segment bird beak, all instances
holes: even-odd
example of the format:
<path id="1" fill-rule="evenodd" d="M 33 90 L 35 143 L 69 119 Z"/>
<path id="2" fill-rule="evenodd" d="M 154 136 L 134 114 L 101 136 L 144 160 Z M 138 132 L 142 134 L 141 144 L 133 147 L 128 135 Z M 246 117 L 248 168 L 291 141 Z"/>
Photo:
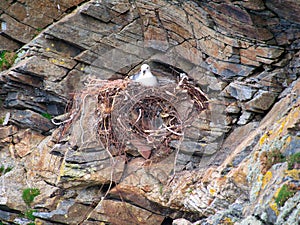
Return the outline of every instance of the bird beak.
<path id="1" fill-rule="evenodd" d="M 143 75 L 146 73 L 146 70 L 144 70 L 142 71 Z"/>

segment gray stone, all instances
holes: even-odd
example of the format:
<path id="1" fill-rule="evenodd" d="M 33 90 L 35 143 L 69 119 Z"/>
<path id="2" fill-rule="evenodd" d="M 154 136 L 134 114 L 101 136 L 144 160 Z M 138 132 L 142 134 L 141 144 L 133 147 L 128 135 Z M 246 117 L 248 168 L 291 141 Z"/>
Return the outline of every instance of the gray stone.
<path id="1" fill-rule="evenodd" d="M 50 120 L 44 117 L 40 114 L 34 112 L 30 110 L 15 110 L 12 114 L 11 121 L 15 124 L 23 128 L 29 128 L 42 132 L 47 132 L 52 129 L 54 128 L 54 126 Z"/>
<path id="2" fill-rule="evenodd" d="M 300 24 L 300 17 L 298 13 L 300 6 L 299 2 L 296 0 L 289 0 L 283 3 L 282 1 L 278 0 L 267 0 L 266 3 L 267 7 L 268 7 L 277 14 L 281 17 L 294 22 L 298 24 Z"/>
<path id="3" fill-rule="evenodd" d="M 284 205 L 282 210 L 280 214 L 279 214 L 275 223 L 276 225 L 287 224 L 297 224 L 299 221 L 300 205 L 299 207 L 300 195 L 298 191 L 293 197 L 288 199 Z"/>
<path id="4" fill-rule="evenodd" d="M 21 44 L 10 39 L 6 37 L 1 34 L 0 37 L 0 50 L 2 50 L 15 51 L 15 50 L 20 48 L 21 46 Z M 5 44 L 5 45 L 3 44 L 4 42 Z"/>
<path id="5" fill-rule="evenodd" d="M 241 83 L 234 82 L 232 83 L 231 83 L 226 87 L 224 91 L 228 93 L 231 96 L 235 98 L 240 101 L 250 100 L 257 91 L 256 89 Z"/>
<path id="6" fill-rule="evenodd" d="M 229 135 L 225 140 L 222 146 L 221 151 L 224 151 L 228 153 L 226 154 L 229 154 L 235 150 L 251 133 L 252 132 L 257 129 L 258 125 L 258 122 L 251 122 L 243 126 L 238 127 L 232 131 Z M 254 138 L 252 142 L 249 146 L 252 146 L 256 144 L 255 138 Z M 248 147 L 246 146 L 245 146 L 246 148 Z"/>
<path id="7" fill-rule="evenodd" d="M 270 72 L 268 71 L 264 71 L 256 76 L 251 77 L 246 79 L 245 82 L 250 83 L 255 87 L 258 89 L 263 90 L 275 92 L 281 92 L 283 88 L 283 81 L 287 79 L 287 74 L 285 70 L 283 69 L 277 69 L 275 70 Z"/>
<path id="8" fill-rule="evenodd" d="M 126 202 L 110 200 L 108 199 L 103 200 L 101 205 L 97 205 L 97 206 L 89 216 L 92 221 L 97 221 L 99 225 L 103 221 L 115 224 L 124 224 L 124 222 L 128 224 L 132 224 L 136 223 L 136 218 L 140 218 L 138 223 L 143 224 L 155 225 L 163 223 L 164 216 L 154 213 L 137 206 L 138 205 L 132 205 Z M 129 215 L 128 210 L 130 210 L 130 214 Z M 115 215 L 119 214 L 119 216 Z"/>
<path id="9" fill-rule="evenodd" d="M 221 142 L 222 144 L 222 139 L 221 141 L 216 140 L 216 142 L 213 142 L 208 144 L 204 146 L 204 150 L 202 153 L 201 151 L 199 152 L 197 151 L 195 152 L 197 156 L 197 154 L 203 155 L 202 154 L 206 156 L 210 156 L 218 152 Z"/>
<path id="10" fill-rule="evenodd" d="M 15 40 L 24 44 L 29 42 L 35 35 L 36 34 L 36 30 L 30 26 L 25 24 L 18 21 L 14 18 L 4 13 L 0 16 L 1 21 L 5 21 L 7 25 L 6 24 L 7 29 L 3 32 L 7 35 L 6 36 L 14 37 Z M 1 47 L 4 48 L 4 46 Z"/>
<path id="11" fill-rule="evenodd" d="M 247 146 L 245 149 L 240 152 L 239 153 L 239 154 L 235 156 L 235 157 L 232 161 L 232 166 L 236 167 L 237 166 L 251 153 L 253 147 L 251 146 Z"/>
<path id="12" fill-rule="evenodd" d="M 248 102 L 247 101 L 244 105 L 246 110 L 252 111 L 255 112 L 262 112 L 268 110 L 274 103 L 276 98 L 277 98 L 278 95 L 279 94 L 266 91 L 259 90 L 256 94 L 253 99 Z"/>
<path id="13" fill-rule="evenodd" d="M 237 104 L 235 101 L 234 103 L 233 103 L 226 107 L 225 111 L 230 114 L 238 114 L 241 110 L 241 109 Z"/>
<path id="14" fill-rule="evenodd" d="M 88 206 L 81 204 L 76 203 L 74 200 L 65 200 L 60 202 L 60 204 L 58 204 L 56 209 L 55 209 L 50 212 L 35 212 L 34 215 L 36 217 L 48 220 L 53 221 L 64 223 L 77 224 L 83 220 L 85 215 L 84 216 L 84 212 L 88 212 L 90 210 L 89 206 Z M 64 215 L 72 215 L 72 217 L 67 217 Z M 78 213 L 78 212 L 82 212 L 83 213 Z"/>
<path id="15" fill-rule="evenodd" d="M 200 155 L 203 151 L 204 153 L 204 145 L 200 143 L 196 143 L 195 141 L 189 141 L 187 140 L 183 141 L 180 145 L 180 151 L 185 154 L 189 155 L 193 155 L 196 152 L 200 153 Z"/>
<path id="16" fill-rule="evenodd" d="M 119 14 L 115 12 L 104 5 L 88 4 L 80 10 L 80 12 L 81 14 L 90 16 L 95 18 L 103 22 L 107 23 L 111 21 L 114 17 L 118 15 Z M 103 13 L 99 14 L 99 12 L 100 11 Z"/>
<path id="17" fill-rule="evenodd" d="M 16 71 L 27 74 L 31 74 L 34 76 L 40 77 L 46 79 L 50 81 L 59 81 L 64 77 L 65 77 L 68 71 L 65 69 L 61 67 L 54 64 L 51 60 L 47 60 L 37 56 L 32 56 L 34 57 L 27 58 L 27 59 L 20 62 L 17 67 L 14 68 Z"/>
<path id="18" fill-rule="evenodd" d="M 116 158 L 100 161 L 86 162 L 82 164 L 79 164 L 71 162 L 66 162 L 64 166 L 64 171 L 62 171 L 62 176 L 61 183 L 65 188 L 70 187 L 85 186 L 89 186 L 99 184 L 108 184 L 112 181 L 119 181 L 124 169 L 124 162 L 121 158 L 115 157 Z M 114 161 L 115 163 L 112 167 L 110 161 Z M 110 176 L 113 170 L 113 177 Z"/>
<path id="19" fill-rule="evenodd" d="M 172 225 L 191 225 L 193 224 L 189 221 L 183 218 L 178 218 L 180 219 L 175 219 L 172 223 Z"/>
<path id="20" fill-rule="evenodd" d="M 102 68 L 115 72 L 121 72 L 121 71 L 124 67 L 131 66 L 139 64 L 142 60 L 137 56 L 123 51 L 118 49 L 113 49 L 102 55 L 97 57 L 91 64 L 92 65 L 96 67 Z M 115 63 L 115 60 L 118 60 L 118 64 Z"/>
<path id="21" fill-rule="evenodd" d="M 215 153 L 219 148 L 219 144 L 218 142 L 214 143 L 203 143 L 198 143 L 196 142 L 198 141 L 185 139 L 184 141 L 180 143 L 179 148 L 181 154 L 185 154 L 190 156 L 195 155 L 211 155 Z M 173 147 L 177 147 L 178 143 L 173 141 L 171 143 L 172 148 Z"/>
<path id="22" fill-rule="evenodd" d="M 225 78 L 226 79 L 230 79 L 234 77 L 246 77 L 250 75 L 255 68 L 255 67 L 239 64 L 235 63 L 231 63 L 217 60 L 211 57 L 206 60 L 207 66 L 208 69 L 213 72 Z"/>
<path id="23" fill-rule="evenodd" d="M 274 224 L 276 222 L 277 218 L 277 216 L 273 209 L 269 207 L 267 207 L 266 210 L 265 209 L 267 219 L 265 220 L 269 223 Z"/>
<path id="24" fill-rule="evenodd" d="M 300 140 L 298 139 L 299 135 L 300 134 L 296 135 L 298 134 L 296 133 L 293 134 L 297 137 L 292 137 L 290 141 L 289 139 L 289 145 L 286 150 L 286 151 L 282 154 L 286 157 L 290 156 L 299 152 L 300 152 Z"/>
<path id="25" fill-rule="evenodd" d="M 7 79 L 14 82 L 20 83 L 25 85 L 29 85 L 33 87 L 40 88 L 42 87 L 43 83 L 42 79 L 40 77 L 36 76 L 28 75 L 29 74 L 19 73 L 17 72 L 12 70 L 7 74 L 6 79 Z"/>
<path id="26" fill-rule="evenodd" d="M 122 26 L 117 24 L 111 23 L 104 23 L 92 17 L 82 16 L 71 17 L 73 18 L 67 24 L 63 21 L 59 21 L 55 26 L 49 27 L 45 33 L 57 38 L 57 39 L 61 39 L 65 41 L 70 43 L 74 43 L 82 49 L 88 49 L 94 45 L 95 41 L 98 42 L 104 37 L 102 36 L 107 36 L 114 33 L 122 28 Z M 87 24 L 89 24 L 89 29 L 85 29 Z"/>
<path id="27" fill-rule="evenodd" d="M 253 117 L 254 116 L 252 112 L 244 111 L 240 117 L 237 123 L 239 125 L 244 125 L 251 121 L 251 120 Z"/>
<path id="28" fill-rule="evenodd" d="M 1 127 L 0 125 L 0 139 L 2 139 L 13 135 L 17 133 L 18 129 L 16 126 L 10 125 L 8 126 Z"/>
<path id="29" fill-rule="evenodd" d="M 51 94 L 41 90 L 37 89 L 30 90 L 29 87 L 27 91 L 20 90 L 19 92 L 14 92 L 14 89 L 10 89 L 13 88 L 9 86 L 5 87 L 10 91 L 7 96 L 5 100 L 4 105 L 9 108 L 25 109 L 29 109 L 36 112 L 43 113 L 47 113 L 51 116 L 60 114 L 64 112 L 65 105 L 64 100 L 58 97 L 51 95 Z"/>
<path id="30" fill-rule="evenodd" d="M 26 218 L 15 218 L 13 222 L 16 224 L 21 225 L 26 225 L 31 223 L 32 221 Z"/>
<path id="31" fill-rule="evenodd" d="M 14 221 L 14 219 L 18 217 L 18 214 L 17 213 L 3 210 L 0 210 L 0 219 L 3 223 L 4 221 L 6 222 L 10 222 Z"/>
<path id="32" fill-rule="evenodd" d="M 255 225 L 263 225 L 264 223 L 257 219 L 253 216 L 249 216 L 247 217 L 238 223 L 241 225 L 250 225 L 248 224 Z"/>

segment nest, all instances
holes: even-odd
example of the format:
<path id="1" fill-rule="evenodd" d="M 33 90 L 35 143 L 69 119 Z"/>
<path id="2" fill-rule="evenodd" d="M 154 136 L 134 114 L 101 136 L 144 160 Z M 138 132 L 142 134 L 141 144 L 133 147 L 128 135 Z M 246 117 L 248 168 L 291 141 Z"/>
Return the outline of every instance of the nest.
<path id="1" fill-rule="evenodd" d="M 65 131 L 69 128 L 73 121 L 77 119 L 81 115 L 85 97 L 88 95 L 96 96 L 97 102 L 96 107 L 94 112 L 97 118 L 96 131 L 100 142 L 110 151 L 112 155 L 118 155 L 125 154 L 129 156 L 138 156 L 140 155 L 146 159 L 160 159 L 170 154 L 174 149 L 170 143 L 175 140 L 180 141 L 184 135 L 185 128 L 189 126 L 197 115 L 202 111 L 208 108 L 208 99 L 202 91 L 185 77 L 176 84 L 174 83 L 156 87 L 146 87 L 126 79 L 124 80 L 105 81 L 95 79 L 90 81 L 82 92 L 74 95 L 73 102 L 70 111 L 69 118 L 65 124 Z"/>

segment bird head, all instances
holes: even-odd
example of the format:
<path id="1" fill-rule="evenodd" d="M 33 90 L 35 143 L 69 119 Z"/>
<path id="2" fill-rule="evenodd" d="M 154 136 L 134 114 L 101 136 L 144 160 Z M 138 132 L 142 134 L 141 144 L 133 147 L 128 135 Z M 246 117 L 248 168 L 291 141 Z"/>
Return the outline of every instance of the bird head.
<path id="1" fill-rule="evenodd" d="M 148 72 L 150 72 L 150 68 L 148 64 L 143 64 L 141 67 L 141 74 L 144 75 Z"/>

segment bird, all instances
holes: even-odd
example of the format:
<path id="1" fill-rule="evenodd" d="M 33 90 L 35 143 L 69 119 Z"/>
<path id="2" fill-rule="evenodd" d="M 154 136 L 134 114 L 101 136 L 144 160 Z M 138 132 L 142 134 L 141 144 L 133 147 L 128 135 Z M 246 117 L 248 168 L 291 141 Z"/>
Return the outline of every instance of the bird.
<path id="1" fill-rule="evenodd" d="M 151 73 L 150 66 L 147 64 L 143 64 L 140 69 L 139 73 L 133 75 L 129 77 L 132 80 L 136 82 L 138 82 L 144 86 L 158 86 L 158 81 L 156 77 Z"/>

